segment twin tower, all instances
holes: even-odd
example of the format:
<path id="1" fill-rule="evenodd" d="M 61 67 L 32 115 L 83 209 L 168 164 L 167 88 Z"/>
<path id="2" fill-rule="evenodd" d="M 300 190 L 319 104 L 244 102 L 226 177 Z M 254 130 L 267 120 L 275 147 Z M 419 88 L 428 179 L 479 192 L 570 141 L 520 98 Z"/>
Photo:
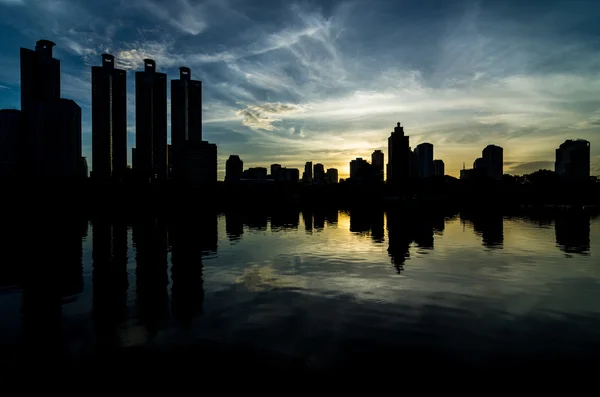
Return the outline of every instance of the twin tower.
<path id="1" fill-rule="evenodd" d="M 215 145 L 202 140 L 202 82 L 191 78 L 191 70 L 186 67 L 180 67 L 180 78 L 171 80 L 171 145 L 167 145 L 167 74 L 157 72 L 156 63 L 151 59 L 144 59 L 144 71 L 135 72 L 135 147 L 132 151 L 133 174 L 137 180 L 147 184 L 171 179 L 194 189 L 217 182 L 217 149 Z M 92 66 L 92 179 L 116 182 L 122 181 L 127 172 L 127 86 L 126 71 L 115 67 L 115 57 L 105 53 L 102 57 L 102 66 Z"/>

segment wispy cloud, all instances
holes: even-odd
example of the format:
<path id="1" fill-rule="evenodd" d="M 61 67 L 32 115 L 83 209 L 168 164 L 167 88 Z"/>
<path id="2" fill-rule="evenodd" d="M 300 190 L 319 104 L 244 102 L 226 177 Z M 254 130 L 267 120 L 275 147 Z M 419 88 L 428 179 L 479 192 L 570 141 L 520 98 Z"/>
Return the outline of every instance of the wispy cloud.
<path id="1" fill-rule="evenodd" d="M 283 116 L 305 112 L 307 109 L 303 106 L 292 104 L 285 104 L 277 102 L 278 103 L 266 103 L 258 105 L 247 106 L 246 108 L 238 110 L 236 114 L 242 117 L 241 123 L 245 126 L 254 129 L 260 129 L 268 131 L 271 131 L 276 129 L 275 123 L 279 122 Z"/>
<path id="2" fill-rule="evenodd" d="M 0 5 L 16 6 L 17 5 L 25 5 L 25 4 L 24 0 L 0 0 Z"/>
<path id="3" fill-rule="evenodd" d="M 198 35 L 206 29 L 207 25 L 205 17 L 204 5 L 195 1 L 183 0 L 162 1 L 150 0 L 138 0 L 133 2 L 133 5 L 149 13 L 159 20 L 169 24 L 181 32 L 193 35 Z"/>

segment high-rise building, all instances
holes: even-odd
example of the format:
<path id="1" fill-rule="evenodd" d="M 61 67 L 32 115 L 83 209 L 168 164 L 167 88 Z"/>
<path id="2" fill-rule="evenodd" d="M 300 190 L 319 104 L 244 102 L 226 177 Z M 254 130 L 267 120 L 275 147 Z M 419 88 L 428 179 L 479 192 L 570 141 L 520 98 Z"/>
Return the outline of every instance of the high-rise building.
<path id="1" fill-rule="evenodd" d="M 433 161 L 433 176 L 436 177 L 441 177 L 445 176 L 445 165 L 443 161 L 444 160 L 437 159 Z"/>
<path id="2" fill-rule="evenodd" d="M 41 102 L 31 107 L 27 117 L 27 133 L 29 140 L 29 149 L 33 159 L 30 165 L 31 177 L 38 179 L 55 180 L 69 180 L 81 176 L 81 109 L 74 101 L 67 99 L 60 99 L 52 102 Z"/>
<path id="3" fill-rule="evenodd" d="M 564 177 L 571 179 L 587 179 L 590 175 L 590 142 L 580 139 L 575 140 L 567 140 L 559 146 L 556 150 L 555 172 Z"/>
<path id="4" fill-rule="evenodd" d="M 473 169 L 486 169 L 485 175 L 486 174 L 487 176 L 487 167 L 482 157 L 480 157 L 475 160 L 473 164 Z"/>
<path id="5" fill-rule="evenodd" d="M 312 175 L 312 162 L 306 162 L 305 165 L 305 167 L 303 175 L 303 182 L 308 183 L 312 183 L 313 176 Z"/>
<path id="6" fill-rule="evenodd" d="M 383 182 L 384 180 L 384 153 L 380 150 L 375 150 L 372 154 L 371 158 L 372 162 L 371 163 L 374 169 L 374 171 L 376 175 L 376 179 L 379 181 Z"/>
<path id="7" fill-rule="evenodd" d="M 191 80 L 191 70 L 187 67 L 180 67 L 180 78 L 171 81 L 171 142 L 173 146 L 173 179 L 184 178 L 186 167 L 185 161 L 186 146 L 188 142 L 202 142 L 202 82 L 198 80 Z"/>
<path id="8" fill-rule="evenodd" d="M 0 109 L 0 179 L 12 179 L 17 177 L 18 167 L 18 155 L 20 148 L 20 141 L 23 131 L 23 119 L 21 111 L 14 109 Z"/>
<path id="9" fill-rule="evenodd" d="M 370 167 L 370 164 L 364 159 L 359 157 L 354 160 L 350 161 L 350 179 L 355 179 L 364 178 L 367 171 Z"/>
<path id="10" fill-rule="evenodd" d="M 318 163 L 314 165 L 314 182 L 317 184 L 321 184 L 325 183 L 325 172 L 324 165 L 320 163 Z"/>
<path id="11" fill-rule="evenodd" d="M 299 170 L 296 168 L 285 168 L 285 167 L 280 170 L 284 173 L 286 182 L 297 183 L 299 180 Z"/>
<path id="12" fill-rule="evenodd" d="M 279 164 L 273 164 L 270 166 L 270 170 L 271 178 L 277 181 L 280 180 L 284 179 L 284 176 L 282 172 L 281 173 L 282 166 Z"/>
<path id="13" fill-rule="evenodd" d="M 125 174 L 127 166 L 127 106 L 126 83 L 126 71 L 115 67 L 115 57 L 108 54 L 102 54 L 102 66 L 92 66 L 92 177 L 97 179 L 121 181 Z"/>
<path id="14" fill-rule="evenodd" d="M 238 155 L 230 155 L 226 163 L 226 168 L 225 183 L 233 183 L 237 182 L 242 178 L 243 168 L 243 162 Z"/>
<path id="15" fill-rule="evenodd" d="M 196 141 L 188 141 L 186 145 L 186 159 L 185 163 L 186 167 L 185 179 L 187 187 L 192 189 L 207 188 L 213 187 L 217 182 L 217 145 L 204 141 L 194 142 Z"/>
<path id="16" fill-rule="evenodd" d="M 486 170 L 487 177 L 498 180 L 501 180 L 503 176 L 503 148 L 495 145 L 489 145 L 484 148 L 482 152 L 483 163 Z"/>
<path id="17" fill-rule="evenodd" d="M 404 135 L 404 130 L 399 121 L 388 139 L 388 170 L 387 181 L 396 184 L 400 184 L 408 180 L 410 176 L 411 152 L 409 142 L 409 137 Z"/>
<path id="18" fill-rule="evenodd" d="M 136 173 L 143 181 L 160 180 L 165 180 L 167 171 L 167 74 L 157 72 L 155 60 L 149 59 L 144 59 L 144 72 L 136 71 L 136 164 L 137 168 Z"/>
<path id="19" fill-rule="evenodd" d="M 422 143 L 417 145 L 414 151 L 416 158 L 415 160 L 417 168 L 417 173 L 416 177 L 424 178 L 428 178 L 432 176 L 433 172 L 433 145 L 429 143 Z"/>
<path id="20" fill-rule="evenodd" d="M 251 167 L 243 172 L 243 177 L 244 179 L 255 180 L 265 180 L 267 176 L 267 169 L 264 167 Z"/>
<path id="21" fill-rule="evenodd" d="M 338 182 L 338 170 L 334 168 L 329 168 L 328 170 L 327 168 L 326 175 L 327 183 L 337 184 Z"/>
<path id="22" fill-rule="evenodd" d="M 60 60 L 53 58 L 52 53 L 55 43 L 48 40 L 40 40 L 36 42 L 35 50 L 21 48 L 20 53 L 21 109 L 24 113 L 28 113 L 36 103 L 40 102 L 57 101 L 60 97 Z"/>

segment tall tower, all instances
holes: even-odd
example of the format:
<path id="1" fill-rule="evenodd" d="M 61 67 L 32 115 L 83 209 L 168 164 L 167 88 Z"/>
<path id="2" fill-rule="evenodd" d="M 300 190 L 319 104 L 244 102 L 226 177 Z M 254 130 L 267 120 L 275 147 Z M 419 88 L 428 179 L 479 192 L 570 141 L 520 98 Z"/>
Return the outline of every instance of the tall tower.
<path id="1" fill-rule="evenodd" d="M 483 166 L 485 167 L 486 171 L 488 177 L 498 180 L 501 180 L 503 176 L 503 148 L 495 145 L 489 145 L 484 148 L 482 152 Z"/>
<path id="2" fill-rule="evenodd" d="M 384 153 L 380 150 L 375 150 L 372 154 L 371 159 L 371 163 L 374 169 L 376 179 L 379 183 L 384 181 Z"/>
<path id="3" fill-rule="evenodd" d="M 156 62 L 151 59 L 144 59 L 144 72 L 136 72 L 136 163 L 137 173 L 144 181 L 164 180 L 167 175 L 167 74 L 156 72 Z"/>
<path id="4" fill-rule="evenodd" d="M 202 140 L 202 82 L 197 80 L 192 80 L 190 68 L 185 67 L 180 67 L 180 79 L 175 79 L 171 81 L 171 142 L 173 149 L 173 177 L 177 179 L 182 176 L 186 168 L 185 162 L 186 152 L 186 145 L 189 143 L 200 143 Z"/>
<path id="5" fill-rule="evenodd" d="M 433 176 L 433 172 L 434 148 L 432 144 L 428 143 L 422 143 L 417 145 L 414 152 L 416 156 L 416 163 L 418 169 L 416 175 L 411 171 L 411 177 L 417 176 L 421 178 L 428 178 Z"/>
<path id="6" fill-rule="evenodd" d="M 388 140 L 388 183 L 399 184 L 407 181 L 410 176 L 410 169 L 411 153 L 409 141 L 409 137 L 404 135 L 403 127 L 398 123 Z"/>
<path id="7" fill-rule="evenodd" d="M 35 50 L 20 48 L 21 110 L 25 113 L 29 112 L 36 103 L 42 102 L 54 101 L 60 99 L 60 60 L 53 58 L 52 53 L 55 43 L 48 40 L 38 40 L 36 44 Z"/>
<path id="8" fill-rule="evenodd" d="M 114 56 L 107 54 L 102 54 L 102 66 L 92 66 L 92 176 L 97 179 L 105 179 L 121 180 L 126 172 L 127 164 L 127 147 L 126 70 L 115 69 L 115 61 Z"/>

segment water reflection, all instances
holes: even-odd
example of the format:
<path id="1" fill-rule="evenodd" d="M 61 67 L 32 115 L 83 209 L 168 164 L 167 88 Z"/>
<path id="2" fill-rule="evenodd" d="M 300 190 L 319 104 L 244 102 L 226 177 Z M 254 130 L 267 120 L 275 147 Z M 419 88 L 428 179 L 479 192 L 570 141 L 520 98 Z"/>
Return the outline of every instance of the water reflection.
<path id="1" fill-rule="evenodd" d="M 172 267 L 171 271 L 173 284 L 171 289 L 172 309 L 174 317 L 179 320 L 182 325 L 186 327 L 190 326 L 194 318 L 202 313 L 204 301 L 203 260 L 203 253 L 215 252 L 217 248 L 217 242 L 218 236 L 216 228 L 212 228 L 215 224 L 210 217 L 197 218 L 185 217 L 174 221 L 170 226 L 169 234 L 172 242 L 172 252 L 171 257 Z M 237 225 L 231 224 L 232 228 L 239 232 Z M 202 243 L 208 240 L 208 244 Z"/>
<path id="2" fill-rule="evenodd" d="M 20 265 L 24 267 L 20 273 L 22 293 L 21 316 L 22 314 L 21 333 L 22 343 L 32 352 L 58 348 L 62 342 L 60 338 L 62 325 L 62 304 L 74 301 L 83 290 L 82 241 L 86 228 L 86 223 L 83 219 L 69 218 L 42 218 L 37 220 L 36 225 L 38 236 L 35 249 L 27 251 L 27 260 Z"/>
<path id="3" fill-rule="evenodd" d="M 590 247 L 590 215 L 584 212 L 576 211 L 560 213 L 556 218 L 555 223 L 555 229 L 556 243 L 562 251 L 568 254 L 588 254 Z"/>
<path id="4" fill-rule="evenodd" d="M 492 249 L 502 249 L 504 240 L 504 225 L 503 214 L 491 211 L 483 213 L 461 213 L 460 217 L 462 222 L 471 224 L 476 234 L 481 236 L 483 246 Z"/>
<path id="5" fill-rule="evenodd" d="M 92 311 L 94 327 L 99 334 L 101 339 L 105 336 L 110 339 L 105 343 L 112 344 L 117 337 L 116 329 L 127 317 L 127 293 L 129 285 L 127 268 L 128 258 L 128 224 L 122 220 L 112 220 L 105 218 L 99 218 L 92 221 L 92 284 L 93 288 L 92 303 Z"/>
<path id="6" fill-rule="evenodd" d="M 133 240 L 136 250 L 136 300 L 137 314 L 142 323 L 151 335 L 154 335 L 165 326 L 168 318 L 168 298 L 167 249 L 167 227 L 164 219 L 160 219 L 156 217 L 146 217 L 133 221 Z"/>
<path id="7" fill-rule="evenodd" d="M 92 218 L 90 238 L 84 239 L 86 223 L 80 220 L 36 219 L 36 249 L 28 248 L 22 237 L 32 223 L 22 222 L 3 225 L 3 249 L 14 265 L 0 268 L 0 285 L 5 286 L 3 295 L 14 294 L 21 310 L 12 344 L 19 334 L 23 351 L 61 354 L 90 346 L 89 351 L 115 351 L 142 334 L 133 344 L 154 346 L 204 338 L 212 343 L 244 343 L 316 360 L 328 355 L 329 362 L 343 363 L 358 350 L 384 352 L 398 344 L 438 343 L 437 349 L 453 349 L 457 356 L 470 347 L 485 356 L 483 347 L 525 349 L 547 329 L 547 340 L 553 340 L 554 315 L 560 314 L 573 333 L 557 335 L 568 343 L 570 334 L 596 341 L 589 318 L 598 315 L 599 270 L 591 255 L 596 248 L 600 224 L 583 211 L 508 217 L 493 213 L 444 213 L 438 212 L 353 210 L 349 212 L 306 210 L 291 212 L 204 214 L 126 219 Z M 130 235 L 134 246 L 128 247 Z"/>

